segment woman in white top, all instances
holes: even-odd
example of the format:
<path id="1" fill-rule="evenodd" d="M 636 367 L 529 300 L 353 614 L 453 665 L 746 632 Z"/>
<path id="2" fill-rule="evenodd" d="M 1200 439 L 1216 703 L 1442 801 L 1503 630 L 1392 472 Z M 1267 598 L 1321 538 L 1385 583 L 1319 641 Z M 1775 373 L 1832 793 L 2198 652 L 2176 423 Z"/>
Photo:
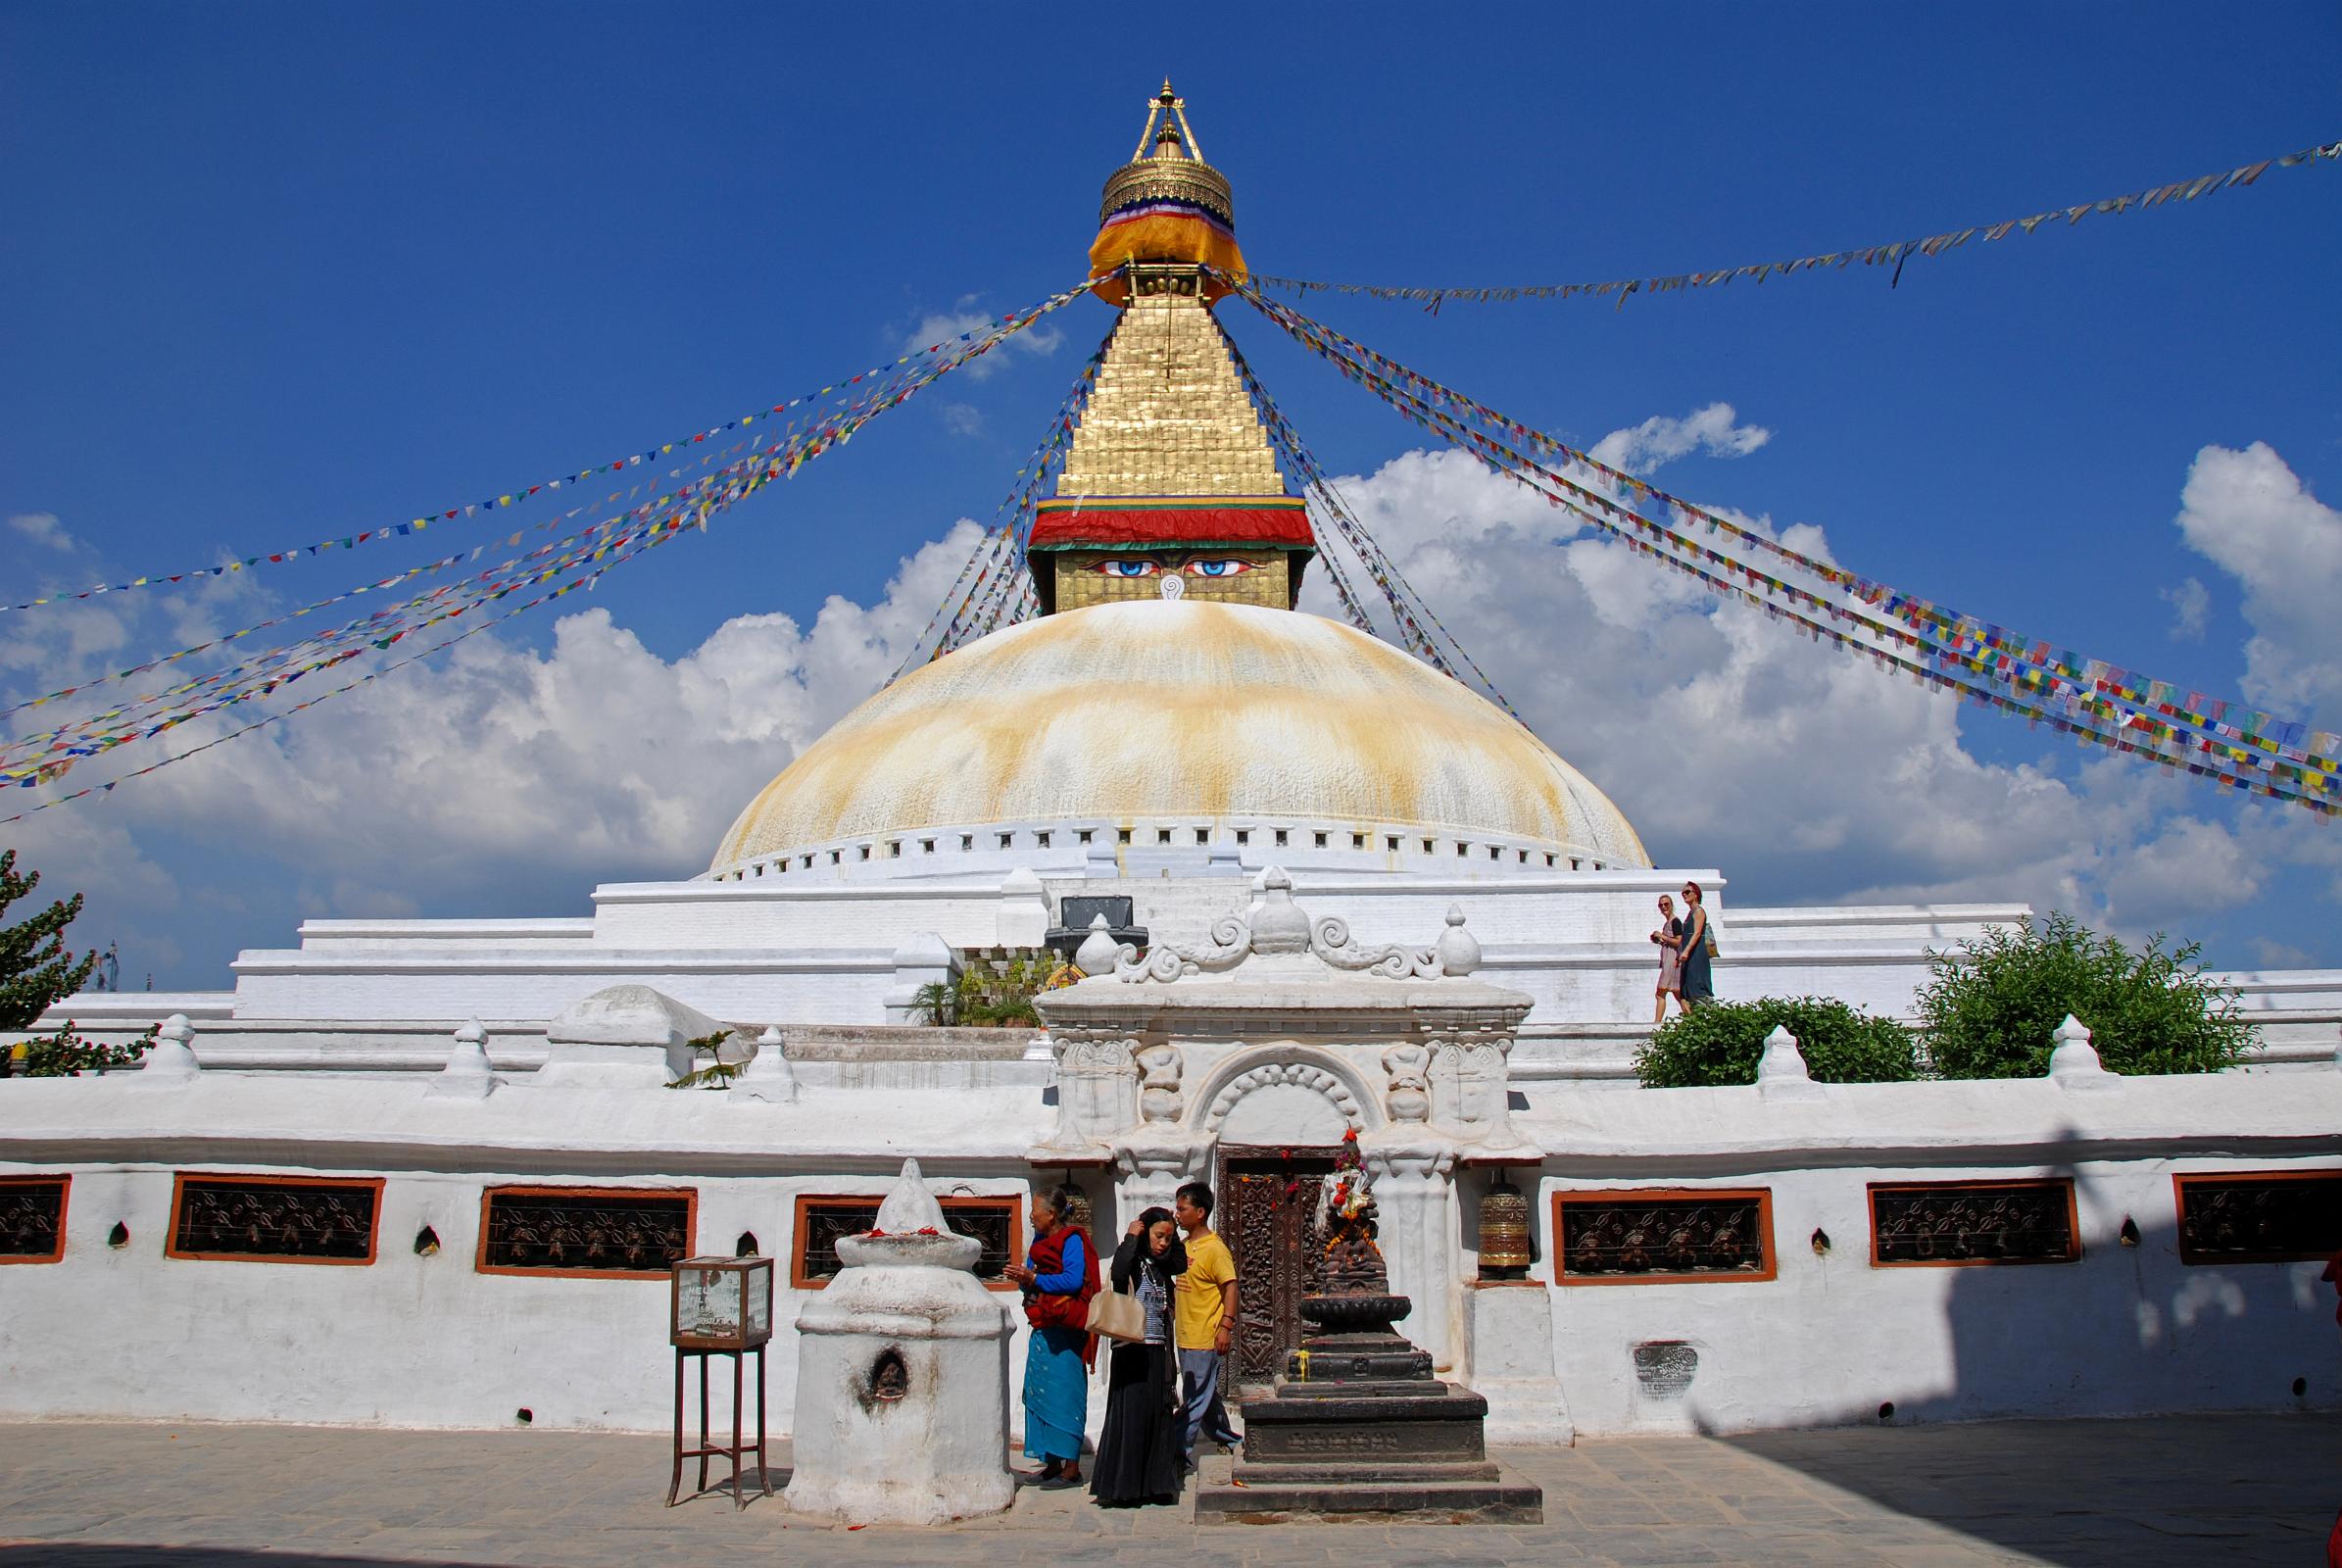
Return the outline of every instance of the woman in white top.
<path id="1" fill-rule="evenodd" d="M 1666 1022 L 1668 999 L 1674 995 L 1681 1008 L 1681 956 L 1677 948 L 1683 933 L 1683 923 L 1675 917 L 1673 900 L 1663 894 L 1657 900 L 1661 926 L 1650 935 L 1650 941 L 1660 948 L 1660 959 L 1656 995 L 1655 1025 Z"/>

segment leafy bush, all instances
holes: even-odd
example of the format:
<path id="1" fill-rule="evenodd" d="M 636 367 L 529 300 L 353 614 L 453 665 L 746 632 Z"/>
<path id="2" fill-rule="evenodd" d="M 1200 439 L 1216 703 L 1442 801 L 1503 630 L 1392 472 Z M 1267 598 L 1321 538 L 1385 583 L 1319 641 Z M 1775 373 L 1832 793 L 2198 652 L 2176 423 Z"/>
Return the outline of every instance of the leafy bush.
<path id="1" fill-rule="evenodd" d="M 1929 953 L 1933 975 L 1918 994 L 1917 1006 L 1934 1070 L 1945 1078 L 2027 1077 L 2046 1073 L 2056 1029 L 2070 1012 L 2090 1028 L 2104 1067 L 2116 1073 L 2150 1074 L 2216 1071 L 2235 1063 L 2257 1042 L 2257 1031 L 2237 1013 L 2234 993 L 2202 979 L 2196 943 L 2165 953 L 2160 933 L 2136 954 L 2113 937 L 2096 934 L 2066 914 L 2049 915 L 2038 927 L 1990 927 L 1967 952 Z"/>
<path id="2" fill-rule="evenodd" d="M 959 975 L 947 1021 L 977 1027 L 1040 1027 L 1039 1016 L 1031 1002 L 1036 994 L 1050 987 L 1070 965 L 1055 954 L 1043 949 L 1030 956 L 1017 956 L 997 970 L 989 961 L 970 962 Z M 925 1007 L 931 1019 L 937 1014 L 924 994 L 915 1004 Z"/>
<path id="3" fill-rule="evenodd" d="M 1708 1003 L 1673 1019 L 1655 1031 L 1634 1059 L 1637 1075 L 1647 1088 L 1754 1084 L 1765 1039 L 1776 1026 L 1785 1027 L 1796 1038 L 1814 1079 L 1829 1082 L 1907 1081 L 1920 1075 L 1912 1033 L 1891 1018 L 1874 1017 L 1836 1000 L 1810 997 L 1765 999 L 1747 1003 Z"/>
<path id="4" fill-rule="evenodd" d="M 695 1066 L 664 1086 L 670 1089 L 723 1090 L 738 1076 L 742 1064 L 722 1062 L 717 1054 L 722 1046 L 736 1031 L 721 1029 L 713 1033 L 687 1041 L 684 1045 Z M 707 1058 L 703 1066 L 699 1061 L 703 1056 Z"/>
<path id="5" fill-rule="evenodd" d="M 71 1019 L 55 1035 L 27 1039 L 12 1053 L 0 1053 L 0 1076 L 52 1077 L 79 1077 L 85 1070 L 103 1076 L 107 1071 L 137 1066 L 159 1039 L 160 1024 L 150 1025 L 143 1034 L 118 1047 L 77 1037 Z"/>
<path id="6" fill-rule="evenodd" d="M 946 1027 L 956 1022 L 958 992 L 953 986 L 943 982 L 930 982 L 919 987 L 912 998 L 912 1006 L 924 1023 L 931 1027 Z"/>

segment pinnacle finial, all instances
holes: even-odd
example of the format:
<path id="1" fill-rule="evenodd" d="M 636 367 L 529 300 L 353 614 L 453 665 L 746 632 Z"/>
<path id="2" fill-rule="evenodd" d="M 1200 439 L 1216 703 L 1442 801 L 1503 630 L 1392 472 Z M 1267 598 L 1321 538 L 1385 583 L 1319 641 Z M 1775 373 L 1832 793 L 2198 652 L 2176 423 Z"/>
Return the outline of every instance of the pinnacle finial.
<path id="1" fill-rule="evenodd" d="M 1202 162 L 1202 154 L 1184 113 L 1184 99 L 1174 91 L 1170 78 L 1166 74 L 1160 91 L 1149 102 L 1147 116 L 1132 160 L 1135 164 L 1153 158 L 1174 157 Z"/>

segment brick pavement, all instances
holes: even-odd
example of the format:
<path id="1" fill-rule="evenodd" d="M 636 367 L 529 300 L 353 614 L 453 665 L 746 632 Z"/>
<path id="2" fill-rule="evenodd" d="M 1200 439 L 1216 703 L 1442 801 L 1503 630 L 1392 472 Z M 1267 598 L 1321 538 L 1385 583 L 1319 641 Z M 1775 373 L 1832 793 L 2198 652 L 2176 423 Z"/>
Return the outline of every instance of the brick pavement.
<path id="1" fill-rule="evenodd" d="M 736 1512 L 724 1496 L 664 1509 L 664 1439 L 555 1432 L 423 1433 L 280 1427 L 46 1424 L 0 1426 L 0 1568 L 344 1568 L 380 1563 L 607 1568 L 767 1560 L 850 1564 L 1105 1564 L 1136 1568 L 1221 1562 L 1292 1568 L 1381 1563 L 1500 1565 L 1820 1564 L 1937 1568 L 1993 1563 L 2147 1568 L 2315 1563 L 2342 1494 L 2342 1415 L 2295 1414 L 1838 1430 L 1740 1437 L 1588 1440 L 1571 1450 L 1509 1450 L 1502 1457 L 1546 1489 L 1546 1523 L 1534 1527 L 1193 1525 L 1186 1508 L 1100 1512 L 1079 1494 L 1024 1492 L 1009 1515 L 943 1530 L 849 1529 L 793 1518 L 776 1498 Z"/>

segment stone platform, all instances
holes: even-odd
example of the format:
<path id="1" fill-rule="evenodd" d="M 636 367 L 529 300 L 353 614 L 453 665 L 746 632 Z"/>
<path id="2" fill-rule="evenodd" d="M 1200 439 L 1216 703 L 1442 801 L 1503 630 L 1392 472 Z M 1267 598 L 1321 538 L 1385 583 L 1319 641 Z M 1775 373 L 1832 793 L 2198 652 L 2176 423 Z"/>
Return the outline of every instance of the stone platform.
<path id="1" fill-rule="evenodd" d="M 1270 1395 L 1244 1399 L 1244 1459 L 1207 1464 L 1198 1473 L 1194 1512 L 1198 1523 L 1314 1521 L 1494 1523 L 1539 1523 L 1543 1519 L 1541 1490 L 1488 1456 L 1483 1438 L 1487 1400 L 1473 1392 L 1445 1382 L 1285 1383 Z"/>
<path id="2" fill-rule="evenodd" d="M 1493 1462 L 1486 1448 L 1487 1399 L 1474 1391 L 1436 1379 L 1430 1355 L 1394 1332 L 1392 1323 L 1411 1309 L 1407 1298 L 1388 1294 L 1380 1252 L 1371 1246 L 1372 1205 L 1335 1224 L 1335 1268 L 1346 1256 L 1368 1290 L 1305 1298 L 1301 1312 L 1317 1329 L 1289 1359 L 1288 1374 L 1270 1392 L 1244 1396 L 1244 1451 L 1222 1484 L 1214 1474 L 1199 1476 L 1195 1505 L 1197 1522 L 1373 1521 L 1537 1523 L 1542 1521 L 1542 1490 Z"/>
<path id="3" fill-rule="evenodd" d="M 709 1563 L 818 1563 L 824 1568 L 993 1568 L 1025 1561 L 1059 1568 L 1652 1568 L 1679 1563 L 1772 1568 L 2264 1568 L 2317 1563 L 2338 1503 L 2333 1455 L 2342 1449 L 2342 1414 L 2297 1413 L 1852 1428 L 1717 1439 L 1686 1436 L 1583 1440 L 1575 1448 L 1497 1448 L 1502 1465 L 1543 1485 L 1546 1521 L 1536 1525 L 1293 1525 L 1235 1530 L 1198 1525 L 1187 1506 L 1101 1510 L 1083 1493 L 1022 1490 L 1009 1513 L 951 1527 L 849 1526 L 809 1520 L 751 1488 L 744 1512 L 722 1491 L 665 1509 L 668 1436 L 560 1431 L 445 1432 L 170 1424 L 0 1426 L 0 1568 L 699 1568 Z M 1225 1481 L 1230 1461 L 1210 1455 L 1203 1476 Z"/>

